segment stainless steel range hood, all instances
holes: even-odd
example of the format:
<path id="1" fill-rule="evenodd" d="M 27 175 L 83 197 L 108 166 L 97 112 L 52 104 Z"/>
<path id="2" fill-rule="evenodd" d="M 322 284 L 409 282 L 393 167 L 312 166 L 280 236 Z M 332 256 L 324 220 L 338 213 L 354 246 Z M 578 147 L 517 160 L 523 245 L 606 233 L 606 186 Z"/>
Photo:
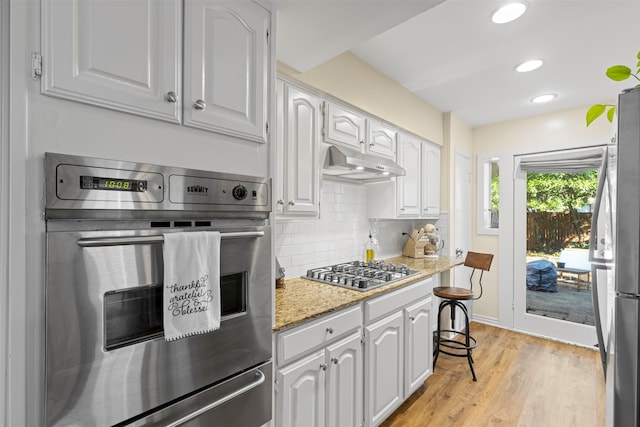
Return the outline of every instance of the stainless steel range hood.
<path id="1" fill-rule="evenodd" d="M 328 150 L 325 159 L 323 174 L 326 177 L 334 177 L 344 179 L 362 181 L 387 179 L 391 177 L 405 175 L 405 170 L 391 159 L 380 157 L 341 147 L 335 146 L 331 146 Z"/>

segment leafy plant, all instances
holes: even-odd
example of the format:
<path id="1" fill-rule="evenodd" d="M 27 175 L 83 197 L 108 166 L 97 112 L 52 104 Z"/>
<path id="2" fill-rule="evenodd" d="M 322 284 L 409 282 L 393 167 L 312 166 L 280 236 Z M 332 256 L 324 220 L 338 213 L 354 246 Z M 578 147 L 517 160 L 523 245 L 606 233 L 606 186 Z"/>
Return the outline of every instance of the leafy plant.
<path id="1" fill-rule="evenodd" d="M 632 73 L 631 68 L 623 65 L 616 65 L 608 68 L 606 74 L 611 80 L 618 81 L 624 81 L 633 76 L 636 80 L 640 81 L 640 50 L 636 56 L 638 60 L 636 66 L 638 67 L 635 73 Z M 586 113 L 586 125 L 589 126 L 592 122 L 603 114 L 607 110 L 607 119 L 612 122 L 616 107 L 615 105 L 607 104 L 593 104 Z M 640 86 L 639 82 L 636 86 Z"/>

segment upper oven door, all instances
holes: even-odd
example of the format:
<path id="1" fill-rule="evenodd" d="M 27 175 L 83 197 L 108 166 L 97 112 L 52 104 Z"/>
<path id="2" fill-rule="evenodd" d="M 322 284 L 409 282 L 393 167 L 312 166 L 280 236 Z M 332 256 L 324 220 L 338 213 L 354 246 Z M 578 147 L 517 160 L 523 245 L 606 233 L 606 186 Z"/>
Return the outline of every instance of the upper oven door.
<path id="1" fill-rule="evenodd" d="M 52 232 L 47 234 L 46 335 L 47 425 L 114 425 L 198 389 L 212 384 L 243 370 L 271 359 L 271 230 L 266 225 L 230 228 L 210 228 L 221 232 L 220 261 L 221 327 L 216 331 L 168 342 L 164 341 L 162 321 L 162 290 L 163 280 L 162 233 L 183 230 L 169 229 L 124 231 Z"/>

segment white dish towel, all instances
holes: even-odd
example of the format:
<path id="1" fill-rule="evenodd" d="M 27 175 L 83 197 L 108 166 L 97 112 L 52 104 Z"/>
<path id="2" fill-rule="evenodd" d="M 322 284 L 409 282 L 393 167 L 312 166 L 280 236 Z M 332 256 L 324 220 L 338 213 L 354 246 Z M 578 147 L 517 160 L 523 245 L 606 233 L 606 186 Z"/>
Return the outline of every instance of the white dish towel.
<path id="1" fill-rule="evenodd" d="M 164 260 L 164 290 L 163 294 L 164 310 L 163 316 L 165 340 L 171 341 L 190 336 L 210 332 L 220 328 L 220 232 L 189 232 L 165 233 L 164 240 L 163 254 Z"/>

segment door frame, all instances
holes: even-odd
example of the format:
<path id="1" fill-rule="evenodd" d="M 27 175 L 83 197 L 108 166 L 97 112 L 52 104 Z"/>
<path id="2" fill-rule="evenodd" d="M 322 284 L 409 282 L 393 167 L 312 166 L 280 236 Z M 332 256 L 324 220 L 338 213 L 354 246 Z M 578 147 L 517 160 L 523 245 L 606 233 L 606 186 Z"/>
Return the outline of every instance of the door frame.
<path id="1" fill-rule="evenodd" d="M 520 170 L 519 165 L 522 156 L 514 156 L 513 215 L 513 282 L 513 315 L 514 329 L 551 339 L 570 343 L 592 348 L 597 341 L 595 327 L 543 316 L 535 315 L 526 313 L 526 210 L 527 203 L 526 192 L 527 173 Z"/>

